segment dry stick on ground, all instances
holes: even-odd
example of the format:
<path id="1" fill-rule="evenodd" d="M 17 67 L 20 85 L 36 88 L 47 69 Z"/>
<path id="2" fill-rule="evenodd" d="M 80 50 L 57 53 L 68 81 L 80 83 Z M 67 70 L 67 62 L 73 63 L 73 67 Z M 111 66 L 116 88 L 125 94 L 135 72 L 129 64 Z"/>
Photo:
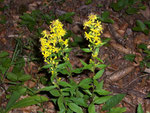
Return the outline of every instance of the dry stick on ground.
<path id="1" fill-rule="evenodd" d="M 142 75 L 136 78 L 130 82 L 125 85 L 124 88 L 126 88 L 139 79 L 143 77 L 145 77 L 149 75 L 150 74 L 146 74 Z"/>
<path id="2" fill-rule="evenodd" d="M 141 93 L 143 92 L 136 91 L 131 88 L 130 89 L 120 88 L 116 87 L 118 86 L 112 85 L 111 84 L 110 88 L 113 92 L 114 93 L 123 93 L 131 95 L 131 94 L 141 98 L 146 98 L 147 96 L 148 95 Z"/>
<path id="3" fill-rule="evenodd" d="M 114 82 L 119 80 L 130 73 L 131 72 L 135 69 L 135 66 L 131 66 L 127 67 L 121 70 L 114 72 L 109 78 L 110 81 Z"/>
<path id="4" fill-rule="evenodd" d="M 117 33 L 111 24 L 109 24 L 108 27 L 108 29 L 110 33 L 111 34 L 113 39 L 118 43 L 124 46 L 126 41 L 126 39 L 122 37 L 122 36 Z"/>
<path id="5" fill-rule="evenodd" d="M 111 35 L 114 40 L 111 41 L 110 44 L 113 48 L 123 53 L 128 54 L 134 54 L 136 53 L 129 48 L 126 48 L 124 47 L 125 43 L 126 40 L 122 37 L 120 37 L 122 36 L 118 34 L 115 30 L 112 25 L 109 24 L 108 27 L 109 31 Z"/>
<path id="6" fill-rule="evenodd" d="M 134 54 L 136 53 L 129 48 L 126 48 L 121 45 L 122 44 L 116 43 L 116 42 L 112 40 L 110 43 L 111 46 L 115 49 L 123 53 L 128 54 Z"/>

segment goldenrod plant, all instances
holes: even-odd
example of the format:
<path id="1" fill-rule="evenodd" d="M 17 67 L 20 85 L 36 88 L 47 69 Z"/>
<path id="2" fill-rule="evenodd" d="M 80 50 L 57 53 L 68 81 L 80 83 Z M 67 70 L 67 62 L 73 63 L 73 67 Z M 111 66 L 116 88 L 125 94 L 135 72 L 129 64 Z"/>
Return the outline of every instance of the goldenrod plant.
<path id="1" fill-rule="evenodd" d="M 68 55 L 69 54 L 65 54 L 65 52 L 68 48 L 68 39 L 64 40 L 61 38 L 66 34 L 66 30 L 63 29 L 63 24 L 58 20 L 54 20 L 56 21 L 52 21 L 51 25 L 49 26 L 50 30 L 50 32 L 49 32 L 45 30 L 42 33 L 43 37 L 41 39 L 40 37 L 41 47 L 41 51 L 44 57 L 44 61 L 48 64 L 52 65 L 51 66 L 50 70 L 53 77 L 57 75 L 57 71 L 56 70 L 58 65 L 61 60 L 61 56 L 62 57 L 64 61 L 68 61 L 69 60 Z M 53 82 L 53 79 L 52 80 Z"/>
<path id="2" fill-rule="evenodd" d="M 44 58 L 44 61 L 48 64 L 42 67 L 49 70 L 51 83 L 47 86 L 39 90 L 38 92 L 43 91 L 47 91 L 52 95 L 51 99 L 54 103 L 59 109 L 59 113 L 74 113 L 72 112 L 80 113 L 87 112 L 92 113 L 96 113 L 95 105 L 104 104 L 100 110 L 98 111 L 108 111 L 108 113 L 112 113 L 116 111 L 119 111 L 119 113 L 123 113 L 127 110 L 124 108 L 119 108 L 121 107 L 114 108 L 123 98 L 126 95 L 122 94 L 114 95 L 109 95 L 112 93 L 103 89 L 103 81 L 99 81 L 99 79 L 103 74 L 106 66 L 100 58 L 98 58 L 99 51 L 99 47 L 105 44 L 102 42 L 100 37 L 103 30 L 102 24 L 101 23 L 98 19 L 97 15 L 93 14 L 90 14 L 88 20 L 84 22 L 85 36 L 85 37 L 89 42 L 88 48 L 83 48 L 82 50 L 86 52 L 90 52 L 91 54 L 91 58 L 89 62 L 89 64 L 81 60 L 83 67 L 74 69 L 71 64 L 69 60 L 69 53 L 71 50 L 68 45 L 69 40 L 67 39 L 63 39 L 67 31 L 63 28 L 63 24 L 58 20 L 56 20 L 52 21 L 49 27 L 49 31 L 44 30 L 42 33 L 43 37 L 40 38 L 41 46 L 41 51 Z M 82 73 L 83 70 L 90 70 L 93 74 L 93 76 L 82 80 L 78 83 L 77 83 L 73 80 L 73 76 L 78 76 L 78 74 Z M 96 68 L 100 68 L 98 72 L 96 72 Z M 61 79 L 63 78 L 63 75 L 65 79 Z"/>

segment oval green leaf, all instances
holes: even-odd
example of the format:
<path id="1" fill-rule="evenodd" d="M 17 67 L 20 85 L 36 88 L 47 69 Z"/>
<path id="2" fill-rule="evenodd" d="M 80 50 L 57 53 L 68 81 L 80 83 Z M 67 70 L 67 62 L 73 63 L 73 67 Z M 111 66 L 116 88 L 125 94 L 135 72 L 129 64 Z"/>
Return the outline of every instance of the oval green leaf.
<path id="1" fill-rule="evenodd" d="M 97 72 L 95 76 L 94 75 L 93 79 L 98 79 L 103 75 L 104 71 L 104 69 L 101 69 L 101 70 Z"/>
<path id="2" fill-rule="evenodd" d="M 68 103 L 69 108 L 76 113 L 83 113 L 83 110 L 80 108 L 82 107 L 80 107 L 74 103 Z"/>

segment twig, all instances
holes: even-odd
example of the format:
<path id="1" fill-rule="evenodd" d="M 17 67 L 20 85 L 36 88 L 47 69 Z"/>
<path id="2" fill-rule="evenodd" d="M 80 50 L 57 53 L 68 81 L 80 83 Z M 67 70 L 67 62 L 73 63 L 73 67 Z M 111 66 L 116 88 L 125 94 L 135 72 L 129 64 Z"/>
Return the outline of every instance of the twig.
<path id="1" fill-rule="evenodd" d="M 149 74 L 144 74 L 146 75 L 142 75 L 136 78 L 124 86 L 124 88 L 126 88 L 137 80 L 142 77 L 144 77 L 148 75 Z"/>

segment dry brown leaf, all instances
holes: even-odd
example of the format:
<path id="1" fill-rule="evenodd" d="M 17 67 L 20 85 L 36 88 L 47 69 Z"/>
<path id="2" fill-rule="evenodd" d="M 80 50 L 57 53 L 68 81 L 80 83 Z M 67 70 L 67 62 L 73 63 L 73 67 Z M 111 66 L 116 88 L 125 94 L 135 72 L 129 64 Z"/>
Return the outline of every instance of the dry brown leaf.
<path id="1" fill-rule="evenodd" d="M 32 88 L 36 86 L 36 82 L 34 82 L 30 80 L 28 81 L 27 81 L 23 84 L 26 86 L 30 88 Z"/>
<path id="2" fill-rule="evenodd" d="M 134 40 L 134 43 L 138 45 L 142 43 L 146 43 L 148 41 L 149 37 L 142 33 L 138 35 L 137 35 Z"/>
<path id="3" fill-rule="evenodd" d="M 117 31 L 119 30 L 114 30 L 116 29 L 111 25 L 108 25 L 108 27 L 109 31 L 113 38 L 116 42 L 122 45 L 125 45 L 125 41 L 127 41 L 122 37 L 124 36 L 121 36 Z M 122 32 L 123 32 L 125 31 L 121 31 Z M 121 33 L 121 34 L 122 34 L 123 33 Z M 119 31 L 119 32 L 120 32 L 120 31 Z"/>
<path id="4" fill-rule="evenodd" d="M 150 17 L 150 10 L 149 6 L 146 6 L 146 10 L 140 10 L 141 14 L 147 19 L 149 19 Z"/>
<path id="5" fill-rule="evenodd" d="M 134 54 L 136 53 L 129 48 L 126 48 L 119 44 L 113 41 L 111 41 L 110 45 L 115 49 L 123 53 L 128 54 Z"/>
<path id="6" fill-rule="evenodd" d="M 122 26 L 121 25 L 119 29 L 122 30 L 126 30 L 128 26 L 128 23 L 124 23 Z"/>
<path id="7" fill-rule="evenodd" d="M 7 43 L 7 42 L 6 38 L 2 38 L 4 37 L 0 38 L 0 42 L 4 44 L 5 46 Z"/>
<path id="8" fill-rule="evenodd" d="M 103 36 L 106 37 L 110 38 L 111 36 L 110 32 L 108 31 L 107 31 L 103 33 Z"/>
<path id="9" fill-rule="evenodd" d="M 146 111 L 144 112 L 149 113 L 150 111 L 150 104 L 147 104 L 146 107 Z"/>
<path id="10" fill-rule="evenodd" d="M 125 30 L 121 30 L 121 29 L 116 32 L 118 33 L 123 37 L 125 33 Z"/>
<path id="11" fill-rule="evenodd" d="M 81 27 L 80 29 L 79 25 L 75 24 L 77 25 L 75 25 L 72 27 L 72 31 L 75 33 L 80 33 L 81 31 Z"/>
<path id="12" fill-rule="evenodd" d="M 112 27 L 116 30 L 120 29 L 119 28 L 119 26 L 117 22 L 116 21 L 113 25 L 112 23 Z"/>
<path id="13" fill-rule="evenodd" d="M 136 53 L 135 61 L 137 65 L 140 65 L 140 63 L 143 59 L 141 54 L 140 53 Z"/>
<path id="14" fill-rule="evenodd" d="M 136 68 L 134 66 L 130 66 L 128 67 L 127 67 L 121 70 L 117 71 L 110 76 L 109 80 L 113 81 L 114 82 L 119 80 L 130 73 L 131 72 Z"/>
<path id="15" fill-rule="evenodd" d="M 120 26 L 119 30 L 116 31 L 123 37 L 128 26 L 128 23 L 125 23 L 121 26 Z"/>

